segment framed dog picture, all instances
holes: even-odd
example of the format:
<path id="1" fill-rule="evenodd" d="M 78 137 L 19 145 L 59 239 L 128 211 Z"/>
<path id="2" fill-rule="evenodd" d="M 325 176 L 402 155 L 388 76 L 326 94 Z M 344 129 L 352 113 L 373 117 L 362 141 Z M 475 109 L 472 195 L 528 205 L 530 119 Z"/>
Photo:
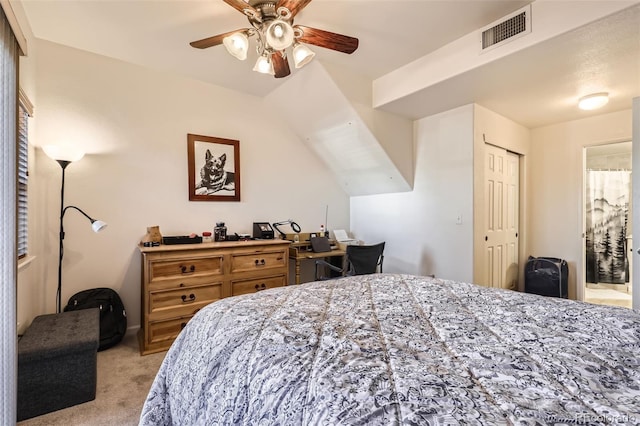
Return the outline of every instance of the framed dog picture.
<path id="1" fill-rule="evenodd" d="M 189 201 L 240 201 L 240 172 L 239 141 L 192 134 L 188 134 L 188 167 Z"/>

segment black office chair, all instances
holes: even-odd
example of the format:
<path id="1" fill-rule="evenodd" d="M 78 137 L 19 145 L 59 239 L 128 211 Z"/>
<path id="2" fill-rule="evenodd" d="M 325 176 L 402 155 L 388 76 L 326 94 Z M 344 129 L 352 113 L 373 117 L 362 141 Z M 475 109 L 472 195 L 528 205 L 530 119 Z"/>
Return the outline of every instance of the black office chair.
<path id="1" fill-rule="evenodd" d="M 347 276 L 371 274 L 378 272 L 382 272 L 383 259 L 384 259 L 383 253 L 385 245 L 385 241 L 374 245 L 347 245 L 346 252 L 345 268 L 340 268 L 323 260 L 318 260 L 315 262 L 316 274 L 316 280 L 335 278 L 342 276 Z M 340 275 L 331 277 L 324 277 L 320 275 L 321 269 L 323 272 L 326 268 Z"/>

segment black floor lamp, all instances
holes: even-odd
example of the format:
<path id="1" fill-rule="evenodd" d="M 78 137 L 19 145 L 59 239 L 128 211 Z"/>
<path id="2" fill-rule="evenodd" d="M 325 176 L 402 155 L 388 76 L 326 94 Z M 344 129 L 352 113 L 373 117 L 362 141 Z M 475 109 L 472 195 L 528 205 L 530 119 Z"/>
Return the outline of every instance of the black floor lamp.
<path id="1" fill-rule="evenodd" d="M 66 168 L 71 162 L 80 160 L 84 154 L 79 152 L 73 152 L 65 151 L 55 146 L 48 146 L 43 148 L 46 154 L 51 158 L 57 161 L 60 165 L 62 169 L 61 196 L 59 234 L 59 254 L 57 291 L 56 298 L 57 312 L 61 313 L 62 285 L 62 263 L 64 252 L 64 247 L 63 243 L 65 235 L 63 223 L 64 216 L 69 208 L 76 210 L 90 220 L 93 231 L 98 232 L 105 228 L 107 224 L 100 220 L 95 220 L 78 207 L 71 205 L 64 207 L 65 172 Z"/>

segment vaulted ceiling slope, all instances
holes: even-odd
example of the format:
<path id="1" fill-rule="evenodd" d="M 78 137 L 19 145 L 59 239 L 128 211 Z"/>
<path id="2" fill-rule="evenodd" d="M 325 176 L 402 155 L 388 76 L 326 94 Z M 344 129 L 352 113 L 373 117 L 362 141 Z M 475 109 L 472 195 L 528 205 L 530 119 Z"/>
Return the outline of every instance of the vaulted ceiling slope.
<path id="1" fill-rule="evenodd" d="M 358 90 L 358 80 L 352 76 L 344 85 L 344 72 L 338 83 L 320 63 L 313 62 L 307 65 L 305 72 L 296 74 L 265 97 L 265 102 L 279 113 L 301 140 L 332 170 L 344 191 L 352 196 L 411 191 L 413 182 L 412 150 L 413 130 L 412 121 L 383 112 L 375 112 L 370 106 L 358 101 L 369 98 L 366 90 Z M 308 102 L 296 102 L 295 99 L 314 99 Z"/>

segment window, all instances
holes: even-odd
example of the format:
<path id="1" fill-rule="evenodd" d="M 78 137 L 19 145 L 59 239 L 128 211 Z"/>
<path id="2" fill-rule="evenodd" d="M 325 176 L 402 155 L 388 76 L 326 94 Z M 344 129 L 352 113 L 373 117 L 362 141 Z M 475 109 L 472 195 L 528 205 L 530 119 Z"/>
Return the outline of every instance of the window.
<path id="1" fill-rule="evenodd" d="M 17 172 L 17 201 L 18 205 L 17 218 L 17 250 L 18 258 L 22 258 L 26 256 L 28 252 L 28 121 L 29 113 L 24 104 L 29 102 L 23 102 L 23 97 L 21 92 L 18 117 L 18 145 L 17 149 L 18 153 Z"/>

